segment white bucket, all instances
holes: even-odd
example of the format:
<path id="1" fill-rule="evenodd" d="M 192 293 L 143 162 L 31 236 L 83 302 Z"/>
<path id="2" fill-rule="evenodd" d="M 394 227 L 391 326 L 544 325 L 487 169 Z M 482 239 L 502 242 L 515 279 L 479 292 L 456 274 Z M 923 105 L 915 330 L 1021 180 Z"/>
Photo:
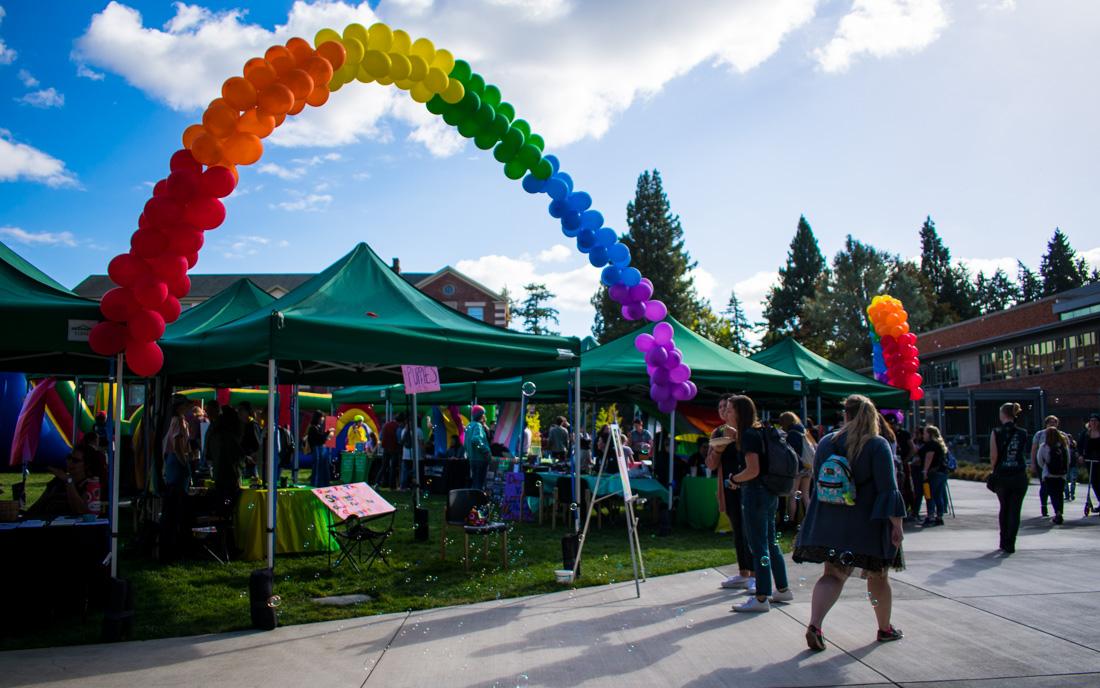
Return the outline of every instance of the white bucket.
<path id="1" fill-rule="evenodd" d="M 555 570 L 556 581 L 560 584 L 569 584 L 573 583 L 574 579 L 573 571 L 570 569 L 562 569 L 560 570 Z"/>

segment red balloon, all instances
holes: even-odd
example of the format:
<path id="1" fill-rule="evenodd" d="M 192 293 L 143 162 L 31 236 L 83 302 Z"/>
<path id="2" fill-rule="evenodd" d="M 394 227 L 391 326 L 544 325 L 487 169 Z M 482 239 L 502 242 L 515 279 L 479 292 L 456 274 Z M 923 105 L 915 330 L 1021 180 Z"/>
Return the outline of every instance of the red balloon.
<path id="1" fill-rule="evenodd" d="M 177 172 L 183 170 L 192 170 L 197 173 L 202 172 L 201 165 L 194 158 L 190 150 L 186 149 L 182 149 L 175 152 L 170 159 L 170 168 L 172 172 Z"/>
<path id="2" fill-rule="evenodd" d="M 95 353 L 106 356 L 116 355 L 124 349 L 127 341 L 127 326 L 121 323 L 108 321 L 104 321 L 97 324 L 91 331 L 89 335 L 89 346 Z"/>
<path id="3" fill-rule="evenodd" d="M 191 200 L 199 194 L 199 185 L 201 178 L 201 171 L 190 169 L 183 170 L 175 171 L 167 178 L 167 185 L 169 194 L 175 198 L 183 202 L 187 202 Z"/>
<path id="4" fill-rule="evenodd" d="M 168 249 L 168 237 L 164 234 L 158 231 L 151 229 L 141 229 L 134 233 L 131 238 L 131 251 L 135 256 L 145 259 L 153 258 L 162 254 Z"/>
<path id="5" fill-rule="evenodd" d="M 151 341 L 142 343 L 131 341 L 126 348 L 126 362 L 131 370 L 138 376 L 147 377 L 153 376 L 163 367 L 163 352 L 157 344 Z"/>
<path id="6" fill-rule="evenodd" d="M 155 183 L 153 189 L 153 197 L 162 197 L 168 195 L 167 179 L 162 179 Z"/>
<path id="7" fill-rule="evenodd" d="M 144 208 L 144 214 L 149 222 L 153 225 L 163 226 L 172 224 L 178 221 L 183 214 L 183 208 L 181 204 L 174 200 L 165 196 L 156 196 L 148 201 Z"/>
<path id="8" fill-rule="evenodd" d="M 182 309 L 180 302 L 174 295 L 170 294 L 157 310 L 161 315 L 166 323 L 171 323 L 176 321 L 180 316 Z"/>
<path id="9" fill-rule="evenodd" d="M 917 401 L 921 400 L 924 396 L 924 391 L 921 387 L 917 387 L 917 388 L 910 390 L 910 399 L 913 401 Z"/>
<path id="10" fill-rule="evenodd" d="M 146 308 L 151 309 L 157 309 L 163 302 L 168 294 L 167 286 L 164 281 L 152 276 L 147 276 L 134 287 L 134 295 L 137 303 Z"/>
<path id="11" fill-rule="evenodd" d="M 204 241 L 203 233 L 200 230 L 178 230 L 172 233 L 169 239 L 168 244 L 169 252 L 175 255 L 184 256 L 196 252 L 202 248 Z"/>
<path id="12" fill-rule="evenodd" d="M 201 198 L 188 203 L 184 212 L 184 220 L 204 230 L 214 229 L 224 222 L 226 212 L 222 202 L 215 198 Z"/>
<path id="13" fill-rule="evenodd" d="M 188 269 L 193 269 L 197 263 L 199 258 L 198 252 L 194 252 L 186 256 L 187 266 Z"/>
<path id="14" fill-rule="evenodd" d="M 149 222 L 144 213 L 139 214 L 138 223 L 138 229 L 147 229 L 153 225 Z"/>
<path id="15" fill-rule="evenodd" d="M 906 388 L 911 390 L 914 389 L 919 388 L 923 381 L 922 376 L 918 373 L 909 373 L 906 377 Z"/>
<path id="16" fill-rule="evenodd" d="M 237 183 L 231 171 L 227 168 L 223 166 L 215 166 L 207 169 L 202 175 L 200 188 L 204 195 L 215 198 L 222 198 L 228 196 L 234 189 Z"/>
<path id="17" fill-rule="evenodd" d="M 147 262 L 152 269 L 153 274 L 158 278 L 166 283 L 171 280 L 185 274 L 187 270 L 187 260 L 183 256 L 175 255 L 165 255 L 151 259 Z"/>
<path id="18" fill-rule="evenodd" d="M 190 292 L 191 286 L 191 279 L 185 274 L 168 282 L 168 289 L 170 297 L 181 298 L 185 296 Z"/>
<path id="19" fill-rule="evenodd" d="M 132 338 L 137 341 L 155 341 L 163 335 L 165 330 L 165 321 L 162 315 L 156 310 L 141 309 L 131 317 L 127 324 Z"/>
<path id="20" fill-rule="evenodd" d="M 113 321 L 125 322 L 138 307 L 131 290 L 127 288 L 117 287 L 106 292 L 100 301 L 100 308 L 105 317 Z"/>
<path id="21" fill-rule="evenodd" d="M 140 259 L 130 254 L 118 254 L 108 265 L 108 275 L 115 284 L 125 287 L 134 285 L 147 271 L 145 266 Z"/>

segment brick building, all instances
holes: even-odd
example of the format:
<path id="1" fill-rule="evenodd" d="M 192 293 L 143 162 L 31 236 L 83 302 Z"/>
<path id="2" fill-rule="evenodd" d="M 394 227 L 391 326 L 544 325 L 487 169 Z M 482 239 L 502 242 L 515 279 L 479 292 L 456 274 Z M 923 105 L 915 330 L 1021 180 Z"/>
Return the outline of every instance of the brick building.
<path id="1" fill-rule="evenodd" d="M 1065 428 L 1074 431 L 1080 429 L 1088 413 L 1100 409 L 1100 284 L 1093 284 L 918 335 L 926 395 L 919 408 L 920 415 L 929 422 L 937 422 L 949 437 L 975 444 L 985 453 L 984 439 L 997 421 L 997 408 L 1002 402 L 1017 401 L 1027 409 L 1022 424 L 1034 429 L 1048 412 L 1062 417 Z"/>
<path id="2" fill-rule="evenodd" d="M 506 328 L 511 316 L 507 302 L 500 295 L 448 265 L 434 273 L 402 273 L 399 259 L 393 258 L 392 268 L 417 289 L 452 308 L 482 321 Z M 210 298 L 241 278 L 247 278 L 276 298 L 282 297 L 315 275 L 311 273 L 284 273 L 280 274 L 191 274 L 191 292 L 180 302 L 185 309 Z M 90 275 L 73 288 L 78 295 L 99 300 L 114 285 L 106 275 Z"/>

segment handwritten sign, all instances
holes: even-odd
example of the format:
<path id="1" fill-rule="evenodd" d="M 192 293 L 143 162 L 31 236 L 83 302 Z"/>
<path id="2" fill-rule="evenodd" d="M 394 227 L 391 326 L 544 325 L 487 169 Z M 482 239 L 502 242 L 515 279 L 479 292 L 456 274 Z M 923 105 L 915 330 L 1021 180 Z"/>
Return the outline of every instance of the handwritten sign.
<path id="1" fill-rule="evenodd" d="M 342 521 L 352 516 L 363 518 L 384 515 L 395 511 L 395 507 L 390 504 L 373 490 L 368 484 L 361 482 L 312 489 L 311 491 Z"/>
<path id="2" fill-rule="evenodd" d="M 440 387 L 438 368 L 432 366 L 401 365 L 404 382 L 405 394 L 414 394 L 439 391 Z"/>

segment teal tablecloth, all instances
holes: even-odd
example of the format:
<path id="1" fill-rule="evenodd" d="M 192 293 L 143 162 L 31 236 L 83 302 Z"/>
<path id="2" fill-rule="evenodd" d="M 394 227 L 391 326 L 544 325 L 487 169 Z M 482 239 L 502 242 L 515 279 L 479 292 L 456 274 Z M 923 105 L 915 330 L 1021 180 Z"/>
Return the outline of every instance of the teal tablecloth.
<path id="1" fill-rule="evenodd" d="M 713 530 L 718 522 L 719 516 L 717 494 L 717 477 L 685 476 L 682 480 L 680 491 L 680 501 L 678 507 L 678 522 L 694 529 Z"/>

